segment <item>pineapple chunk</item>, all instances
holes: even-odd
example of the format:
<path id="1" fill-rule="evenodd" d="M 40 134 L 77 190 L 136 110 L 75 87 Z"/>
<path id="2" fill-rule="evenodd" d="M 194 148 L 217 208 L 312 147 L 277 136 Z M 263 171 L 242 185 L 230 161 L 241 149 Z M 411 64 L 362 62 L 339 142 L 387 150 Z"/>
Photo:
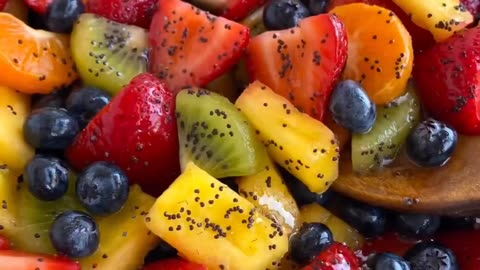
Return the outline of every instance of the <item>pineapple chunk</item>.
<path id="1" fill-rule="evenodd" d="M 16 222 L 16 208 L 17 202 L 16 197 L 17 175 L 10 171 L 0 169 L 0 199 L 2 206 L 0 209 L 0 234 L 5 235 L 8 237 L 12 236 L 15 232 Z"/>
<path id="2" fill-rule="evenodd" d="M 271 160 L 269 160 L 264 170 L 252 176 L 239 177 L 236 181 L 238 185 L 240 194 L 261 210 L 263 214 L 276 222 L 282 226 L 289 236 L 298 224 L 299 210 L 297 205 L 276 167 Z"/>
<path id="3" fill-rule="evenodd" d="M 354 250 L 360 249 L 363 244 L 364 240 L 363 236 L 359 234 L 357 230 L 353 228 L 342 220 L 334 215 L 322 206 L 318 204 L 310 204 L 302 207 L 300 211 L 301 219 L 302 223 L 308 223 L 317 222 L 325 224 L 331 231 L 334 237 L 334 240 L 338 242 L 344 243 L 348 246 Z"/>
<path id="4" fill-rule="evenodd" d="M 339 148 L 333 132 L 321 122 L 299 111 L 285 98 L 275 93 L 257 80 L 247 88 L 236 101 L 236 105 L 244 114 L 256 129 L 259 137 L 267 148 L 268 152 L 275 162 L 287 170 L 301 181 L 313 192 L 321 193 L 327 190 L 336 179 L 338 175 Z"/>
<path id="5" fill-rule="evenodd" d="M 96 219 L 98 223 L 101 237 L 100 245 L 96 252 L 92 255 L 80 260 L 82 269 L 106 269 L 125 270 L 140 269 L 143 264 L 144 258 L 150 250 L 154 248 L 161 240 L 150 232 L 145 224 L 144 219 L 148 211 L 155 201 L 155 199 L 141 190 L 139 186 L 136 185 L 131 187 L 129 198 L 122 210 L 112 215 L 104 217 L 99 217 Z"/>
<path id="6" fill-rule="evenodd" d="M 456 32 L 463 29 L 468 25 L 473 22 L 473 17 L 466 8 L 462 5 L 460 0 L 393 0 L 393 2 L 399 6 L 406 13 L 410 15 L 412 21 L 420 27 L 431 32 L 437 42 L 441 42 L 448 38 Z"/>
<path id="7" fill-rule="evenodd" d="M 178 250 L 181 255 L 194 262 L 206 265 L 210 270 L 219 269 L 237 269 L 262 270 L 271 267 L 288 251 L 288 235 L 282 231 L 282 227 L 260 213 L 253 204 L 190 162 L 186 167 L 184 171 L 175 181 L 157 200 L 150 210 L 146 220 L 147 227 L 153 232 Z"/>
<path id="8" fill-rule="evenodd" d="M 2 123 L 2 127 L 0 130 L 0 166 L 4 167 L 6 166 L 11 170 L 17 173 L 22 173 L 24 168 L 29 160 L 34 157 L 34 149 L 24 141 L 23 128 L 24 123 L 30 112 L 30 97 L 20 93 L 12 89 L 0 86 L 0 123 Z"/>

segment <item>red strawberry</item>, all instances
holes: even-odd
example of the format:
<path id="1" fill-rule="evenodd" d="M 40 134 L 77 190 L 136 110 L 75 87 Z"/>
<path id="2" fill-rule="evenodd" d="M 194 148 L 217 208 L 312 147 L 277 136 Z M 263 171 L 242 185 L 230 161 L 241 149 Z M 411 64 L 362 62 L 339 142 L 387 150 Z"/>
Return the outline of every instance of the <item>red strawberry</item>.
<path id="1" fill-rule="evenodd" d="M 466 6 L 468 10 L 472 13 L 474 17 L 478 19 L 480 15 L 480 1 L 478 0 L 460 0 L 461 3 Z"/>
<path id="2" fill-rule="evenodd" d="M 156 8 L 156 0 L 88 0 L 86 6 L 87 12 L 96 14 L 117 22 L 126 24 L 135 25 L 148 29 L 154 12 Z"/>
<path id="3" fill-rule="evenodd" d="M 179 0 L 158 0 L 158 9 L 153 18 L 150 30 L 150 41 L 151 47 L 150 68 L 152 72 L 165 81 L 170 90 L 177 92 L 183 88 L 190 86 L 204 86 L 230 69 L 240 58 L 250 38 L 250 33 L 247 27 L 221 17 L 217 17 Z"/>
<path id="4" fill-rule="evenodd" d="M 5 8 L 8 2 L 8 0 L 0 0 L 0 11 L 3 11 Z"/>
<path id="5" fill-rule="evenodd" d="M 25 2 L 29 8 L 30 8 L 34 11 L 39 14 L 44 15 L 46 14 L 49 6 L 53 1 L 54 0 L 25 0 Z M 2 2 L 4 1 L 6 0 L 2 0 Z"/>
<path id="6" fill-rule="evenodd" d="M 388 232 L 381 236 L 367 242 L 366 242 L 362 248 L 363 255 L 367 256 L 373 253 L 378 253 L 385 252 L 394 253 L 403 256 L 407 250 L 413 246 L 417 241 L 413 240 L 402 239 L 397 233 Z"/>
<path id="7" fill-rule="evenodd" d="M 68 259 L 64 258 L 34 254 L 27 253 L 11 250 L 0 250 L 0 269 L 5 270 L 32 270 L 36 269 L 41 270 L 80 270 L 81 268 L 78 262 L 74 262 Z"/>
<path id="8" fill-rule="evenodd" d="M 213 14 L 221 16 L 228 19 L 235 20 L 243 19 L 245 17 L 251 12 L 266 2 L 268 0 L 205 0 L 193 0 L 191 2 L 200 7 L 213 13 Z"/>
<path id="9" fill-rule="evenodd" d="M 338 18 L 333 15 L 323 14 L 303 19 L 297 27 L 280 31 L 271 31 L 265 32 L 253 38 L 247 50 L 247 65 L 251 80 L 258 80 L 265 84 L 281 95 L 288 99 L 299 109 L 317 119 L 322 120 L 328 105 L 329 98 L 335 84 L 345 64 L 347 55 L 347 38 L 344 26 Z"/>
<path id="10" fill-rule="evenodd" d="M 426 30 L 421 28 L 414 23 L 412 21 L 406 13 L 391 0 L 332 0 L 328 9 L 332 9 L 337 6 L 342 5 L 361 2 L 366 3 L 372 5 L 377 5 L 388 9 L 394 12 L 400 19 L 412 37 L 412 41 L 415 52 L 420 52 L 427 49 L 431 47 L 435 44 L 435 40 L 430 32 Z"/>
<path id="11" fill-rule="evenodd" d="M 480 241 L 480 230 L 466 230 L 464 231 L 457 231 L 440 234 L 437 238 L 439 241 L 451 249 L 452 249 L 456 256 L 461 270 L 476 270 L 480 269 L 480 247 L 478 244 Z"/>
<path id="12" fill-rule="evenodd" d="M 429 113 L 434 117 L 444 121 L 456 128 L 458 132 L 465 134 L 476 135 L 480 135 L 480 38 L 480 27 L 475 27 L 453 36 L 444 42 L 436 45 L 431 49 L 419 55 L 415 61 L 414 74 L 421 99 Z"/>
<path id="13" fill-rule="evenodd" d="M 185 260 L 180 258 L 172 258 L 170 259 L 165 259 L 148 265 L 143 268 L 143 270 L 208 270 L 206 266 L 201 265 L 191 262 Z"/>
<path id="14" fill-rule="evenodd" d="M 333 243 L 327 248 L 323 251 L 307 266 L 301 270 L 360 270 L 360 263 L 357 257 L 351 249 L 347 246 L 343 244 L 339 243 Z"/>
<path id="15" fill-rule="evenodd" d="M 110 161 L 124 169 L 131 182 L 140 184 L 144 191 L 158 196 L 180 173 L 177 127 L 174 114 L 175 110 L 175 97 L 154 75 L 146 73 L 137 76 L 100 112 L 78 136 L 73 144 L 67 151 L 67 158 L 75 168 L 82 169 L 95 161 Z"/>
<path id="16" fill-rule="evenodd" d="M 2 235 L 0 235 L 0 250 L 6 250 L 10 249 L 11 246 L 9 241 L 8 238 Z"/>

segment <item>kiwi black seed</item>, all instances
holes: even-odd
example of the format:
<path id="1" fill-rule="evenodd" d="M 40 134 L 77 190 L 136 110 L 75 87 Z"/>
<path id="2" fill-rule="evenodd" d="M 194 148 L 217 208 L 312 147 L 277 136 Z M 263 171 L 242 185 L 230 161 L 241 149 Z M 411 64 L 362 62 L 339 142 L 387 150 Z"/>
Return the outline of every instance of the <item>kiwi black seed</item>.
<path id="1" fill-rule="evenodd" d="M 393 161 L 411 131 L 416 125 L 420 119 L 420 103 L 418 98 L 415 93 L 415 87 L 411 81 L 408 86 L 409 90 L 405 95 L 390 103 L 377 108 L 377 118 L 373 128 L 368 134 L 354 134 L 352 137 L 352 165 L 355 172 L 364 173 L 381 167 Z"/>
<path id="2" fill-rule="evenodd" d="M 148 32 L 144 29 L 136 26 L 121 24 L 93 14 L 86 13 L 81 15 L 73 27 L 73 31 L 71 37 L 71 48 L 73 57 L 80 75 L 86 85 L 97 87 L 107 91 L 114 96 L 137 75 L 146 71 L 148 64 Z"/>
<path id="3" fill-rule="evenodd" d="M 177 95 L 176 108 L 180 148 L 180 158 L 183 169 L 190 160 L 214 177 L 219 178 L 249 175 L 255 174 L 263 169 L 267 161 L 267 154 L 265 148 L 256 137 L 254 130 L 249 124 L 245 116 L 226 98 L 208 90 L 191 88 L 183 90 Z"/>

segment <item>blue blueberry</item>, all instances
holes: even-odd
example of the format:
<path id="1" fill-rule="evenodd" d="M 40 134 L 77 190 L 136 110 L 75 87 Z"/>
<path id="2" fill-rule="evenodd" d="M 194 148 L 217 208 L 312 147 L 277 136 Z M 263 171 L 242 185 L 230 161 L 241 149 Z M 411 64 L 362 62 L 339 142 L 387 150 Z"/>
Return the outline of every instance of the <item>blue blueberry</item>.
<path id="1" fill-rule="evenodd" d="M 74 116 L 64 109 L 47 107 L 33 111 L 26 120 L 23 129 L 25 138 L 27 142 L 36 148 L 50 150 L 62 150 L 68 147 L 73 141 L 76 135 L 79 133 L 80 129 L 78 122 Z"/>
<path id="2" fill-rule="evenodd" d="M 473 229 L 477 223 L 477 219 L 474 217 L 442 217 L 441 220 L 441 225 L 440 229 L 445 230 L 458 230 L 469 229 Z"/>
<path id="3" fill-rule="evenodd" d="M 395 216 L 394 225 L 397 231 L 402 235 L 408 237 L 419 238 L 433 235 L 438 229 L 440 225 L 440 216 L 418 214 L 410 213 L 401 213 L 396 215 Z"/>
<path id="4" fill-rule="evenodd" d="M 329 190 L 323 193 L 318 193 L 310 191 L 308 187 L 302 182 L 290 174 L 284 169 L 280 168 L 281 173 L 285 182 L 293 197 L 299 206 L 304 205 L 312 203 L 324 204 L 331 196 L 333 191 Z"/>
<path id="5" fill-rule="evenodd" d="M 291 28 L 297 26 L 300 21 L 305 18 L 311 15 L 308 9 L 301 1 L 297 0 L 272 0 L 265 6 L 263 14 L 263 22 L 265 26 L 268 30 L 279 30 Z"/>
<path id="6" fill-rule="evenodd" d="M 80 258 L 88 256 L 94 253 L 98 249 L 100 238 L 98 226 L 94 219 L 87 214 L 79 211 L 67 211 L 57 216 L 52 225 L 50 233 L 50 238 L 53 245 L 58 252 L 73 258 Z"/>
<path id="7" fill-rule="evenodd" d="M 353 80 L 344 80 L 336 86 L 332 94 L 330 101 L 329 109 L 335 122 L 350 130 L 355 133 L 362 134 L 368 133 L 372 128 L 376 119 L 376 106 L 369 97 L 361 85 Z"/>
<path id="8" fill-rule="evenodd" d="M 389 253 L 378 253 L 373 256 L 373 257 L 368 259 L 367 263 L 366 263 L 369 268 L 367 269 L 376 270 L 409 270 L 411 269 L 409 264 L 406 260 L 399 256 L 395 254 Z"/>
<path id="9" fill-rule="evenodd" d="M 145 256 L 144 263 L 147 264 L 155 262 L 160 260 L 163 259 L 174 257 L 176 257 L 178 253 L 178 251 L 166 242 L 162 240 L 161 239 L 160 244 L 159 244 Z"/>
<path id="10" fill-rule="evenodd" d="M 47 107 L 54 108 L 65 108 L 65 101 L 66 93 L 68 93 L 68 90 L 60 90 L 47 95 L 39 95 L 35 97 L 34 98 L 32 109 L 33 110 L 39 109 Z"/>
<path id="11" fill-rule="evenodd" d="M 452 156 L 456 148 L 458 140 L 458 136 L 456 131 L 448 125 L 439 121 L 430 118 L 420 123 L 411 133 L 407 139 L 406 146 L 406 153 L 411 160 L 419 166 L 426 167 L 435 167 L 444 165 Z"/>
<path id="12" fill-rule="evenodd" d="M 412 270 L 425 270 L 429 269 L 442 270 L 458 270 L 460 269 L 455 255 L 453 251 L 439 243 L 430 241 L 425 241 L 417 244 L 407 251 L 405 255 L 405 259 L 409 261 Z"/>
<path id="13" fill-rule="evenodd" d="M 292 259 L 299 263 L 305 264 L 309 262 L 315 258 L 318 254 L 331 244 L 333 243 L 333 235 L 329 228 L 325 225 L 321 223 L 304 223 L 300 228 L 290 239 L 289 249 L 291 253 Z"/>
<path id="14" fill-rule="evenodd" d="M 97 113 L 110 102 L 111 98 L 110 94 L 100 89 L 92 87 L 83 87 L 73 91 L 68 97 L 66 102 L 66 106 L 67 110 L 76 116 L 78 120 L 81 127 L 84 128 Z"/>
<path id="15" fill-rule="evenodd" d="M 45 22 L 48 29 L 53 32 L 65 33 L 69 33 L 72 31 L 73 25 L 77 20 L 80 15 L 85 12 L 85 6 L 82 0 L 54 0 L 50 5 L 47 11 L 46 18 Z"/>
<path id="16" fill-rule="evenodd" d="M 79 199 L 89 212 L 95 215 L 108 215 L 119 211 L 124 205 L 128 198 L 129 190 L 129 185 L 127 175 L 118 167 L 110 163 L 101 161 L 94 163 L 88 167 L 79 175 L 76 186 L 76 193 Z"/>
<path id="17" fill-rule="evenodd" d="M 330 3 L 330 0 L 304 0 L 305 5 L 307 6 L 309 10 L 312 15 L 317 15 L 322 14 L 327 12 L 327 9 Z"/>
<path id="18" fill-rule="evenodd" d="M 58 158 L 45 156 L 35 156 L 27 165 L 24 174 L 24 179 L 26 179 L 30 192 L 38 199 L 46 201 L 51 201 L 59 199 L 67 192 L 69 183 L 69 170 L 66 164 Z"/>

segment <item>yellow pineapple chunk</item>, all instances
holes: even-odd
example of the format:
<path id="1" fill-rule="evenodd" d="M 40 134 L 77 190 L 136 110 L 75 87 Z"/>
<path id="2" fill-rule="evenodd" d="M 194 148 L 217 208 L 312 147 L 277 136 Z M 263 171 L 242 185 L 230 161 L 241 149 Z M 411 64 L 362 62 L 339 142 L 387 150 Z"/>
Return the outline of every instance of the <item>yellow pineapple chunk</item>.
<path id="1" fill-rule="evenodd" d="M 147 227 L 154 233 L 178 250 L 179 254 L 191 261 L 208 266 L 208 270 L 221 269 L 257 270 L 271 269 L 273 264 L 284 256 L 288 249 L 288 235 L 282 231 L 282 227 L 263 215 L 253 204 L 201 169 L 191 162 L 186 167 L 184 171 L 174 182 L 156 201 L 146 218 Z"/>
<path id="2" fill-rule="evenodd" d="M 317 222 L 325 224 L 331 231 L 334 237 L 334 240 L 338 242 L 344 243 L 354 250 L 360 249 L 363 244 L 364 240 L 363 235 L 360 235 L 358 231 L 330 212 L 319 204 L 310 204 L 302 207 L 300 211 L 301 219 L 302 223 L 308 223 Z"/>
<path id="3" fill-rule="evenodd" d="M 1 204 L 0 211 L 0 234 L 9 237 L 13 234 L 15 234 L 16 220 L 16 199 L 17 175 L 10 171 L 5 169 L 0 169 L 0 200 Z"/>
<path id="4" fill-rule="evenodd" d="M 102 241 L 94 254 L 80 260 L 81 265 L 83 270 L 91 269 L 104 270 L 108 270 L 112 269 L 119 270 L 125 270 L 140 269 L 148 252 L 156 246 L 160 241 L 158 237 L 150 232 L 145 223 L 144 219 L 147 214 L 147 212 L 154 203 L 155 199 L 141 190 L 139 186 L 136 185 L 131 187 L 128 200 L 122 210 L 110 216 L 96 218 L 99 228 Z"/>
<path id="5" fill-rule="evenodd" d="M 431 32 L 437 42 L 441 42 L 448 38 L 456 32 L 463 29 L 468 25 L 473 22 L 473 15 L 462 5 L 460 0 L 393 0 L 393 2 L 399 6 L 406 13 L 410 15 L 412 21 L 420 27 Z"/>
<path id="6" fill-rule="evenodd" d="M 278 170 L 271 160 L 268 160 L 267 166 L 260 172 L 254 175 L 242 177 L 238 177 L 237 182 L 239 189 L 239 193 L 261 210 L 263 214 L 276 222 L 282 226 L 288 235 L 297 227 L 299 214 L 299 210 L 296 203 Z"/>
<path id="7" fill-rule="evenodd" d="M 259 137 L 266 147 L 273 160 L 301 181 L 313 192 L 321 193 L 327 190 L 332 183 L 337 179 L 338 171 L 339 148 L 333 132 L 321 122 L 298 110 L 285 98 L 275 93 L 269 88 L 256 80 L 245 90 L 236 101 L 236 105 L 244 114 L 256 130 Z"/>
<path id="8" fill-rule="evenodd" d="M 3 126 L 0 130 L 0 167 L 8 167 L 8 169 L 17 173 L 22 173 L 24 168 L 29 160 L 34 156 L 34 149 L 24 141 L 23 126 L 25 121 L 30 112 L 30 97 L 20 93 L 12 89 L 0 86 L 0 122 Z"/>

